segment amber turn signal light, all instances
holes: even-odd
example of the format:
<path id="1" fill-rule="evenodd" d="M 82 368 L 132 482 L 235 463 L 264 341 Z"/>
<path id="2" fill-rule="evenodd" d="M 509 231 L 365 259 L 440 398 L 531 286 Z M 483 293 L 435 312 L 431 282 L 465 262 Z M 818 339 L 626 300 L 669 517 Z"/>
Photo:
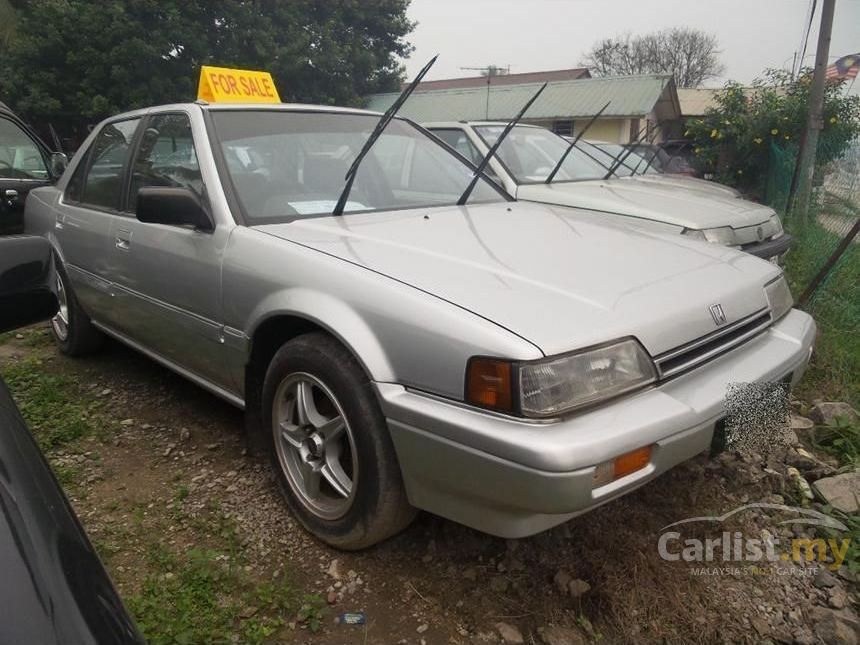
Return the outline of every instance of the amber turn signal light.
<path id="1" fill-rule="evenodd" d="M 513 412 L 512 377 L 512 368 L 509 362 L 493 359 L 475 358 L 470 361 L 467 369 L 466 388 L 466 398 L 467 402 L 483 407 L 508 412 Z"/>
<path id="2" fill-rule="evenodd" d="M 652 446 L 646 446 L 624 454 L 617 457 L 614 460 L 605 462 L 597 466 L 593 475 L 592 488 L 597 488 L 612 482 L 633 473 L 646 467 L 650 462 L 652 450 Z"/>

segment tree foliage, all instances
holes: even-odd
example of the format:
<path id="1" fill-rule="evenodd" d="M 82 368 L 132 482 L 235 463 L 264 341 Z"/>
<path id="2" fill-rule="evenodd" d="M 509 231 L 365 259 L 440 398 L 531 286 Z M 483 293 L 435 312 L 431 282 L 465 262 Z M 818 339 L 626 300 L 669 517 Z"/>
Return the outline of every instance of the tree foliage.
<path id="1" fill-rule="evenodd" d="M 752 87 L 744 87 L 736 83 L 729 83 L 717 94 L 715 107 L 709 109 L 704 117 L 688 122 L 686 135 L 694 141 L 698 163 L 707 172 L 714 173 L 720 181 L 755 190 L 766 173 L 771 145 L 794 150 L 806 126 L 812 75 L 811 70 L 805 70 L 795 79 L 789 71 L 771 69 L 766 71 L 763 78 L 755 81 Z M 821 168 L 834 159 L 839 158 L 854 139 L 860 135 L 860 97 L 843 93 L 844 82 L 828 81 L 825 86 L 824 121 L 815 164 Z"/>
<path id="2" fill-rule="evenodd" d="M 585 55 L 581 64 L 588 67 L 596 76 L 647 74 L 673 74 L 678 87 L 693 88 L 700 86 L 704 81 L 719 76 L 725 68 L 719 61 L 720 52 L 716 36 L 698 30 L 686 28 L 669 28 L 642 35 L 634 36 L 628 33 L 599 41 Z"/>
<path id="3" fill-rule="evenodd" d="M 68 129 L 92 123 L 110 114 L 149 105 L 195 99 L 201 64 L 268 70 L 274 75 L 282 100 L 353 105 L 368 93 L 396 89 L 403 72 L 397 58 L 412 51 L 405 39 L 413 27 L 405 14 L 410 0 L 140 0 L 8 0 L 16 12 L 16 31 L 5 45 L 0 44 L 0 62 L 4 99 L 30 119 Z"/>

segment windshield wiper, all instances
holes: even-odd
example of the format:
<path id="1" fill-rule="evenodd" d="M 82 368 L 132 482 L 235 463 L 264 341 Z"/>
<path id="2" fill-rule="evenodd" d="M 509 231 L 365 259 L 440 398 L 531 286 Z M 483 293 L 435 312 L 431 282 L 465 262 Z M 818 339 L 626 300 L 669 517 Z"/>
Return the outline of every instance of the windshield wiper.
<path id="1" fill-rule="evenodd" d="M 656 138 L 656 133 L 662 131 L 662 126 L 658 125 L 655 131 L 655 135 L 648 144 L 655 147 L 650 150 L 652 154 L 645 168 L 642 172 L 642 175 L 646 174 L 648 170 L 657 156 L 659 151 L 653 142 Z M 633 171 L 634 176 L 645 157 L 642 158 Z"/>
<path id="2" fill-rule="evenodd" d="M 632 145 L 639 143 L 643 134 L 647 131 L 648 124 L 647 119 L 645 125 L 640 129 L 635 138 L 624 151 L 615 157 L 613 162 L 602 179 L 607 180 L 611 176 L 616 173 L 617 169 L 620 167 L 633 151 Z"/>
<path id="3" fill-rule="evenodd" d="M 412 82 L 404 89 L 400 95 L 382 116 L 352 163 L 345 176 L 346 184 L 331 214 L 337 216 L 342 215 L 345 207 L 360 164 L 373 145 L 396 114 L 436 61 L 439 55 L 436 55 L 424 66 Z"/>
<path id="4" fill-rule="evenodd" d="M 591 118 L 584 128 L 582 128 L 572 141 L 546 179 L 544 183 L 550 184 L 568 156 L 569 154 L 578 142 L 596 120 L 607 108 L 610 105 L 611 101 L 607 101 L 605 105 Z"/>
<path id="5" fill-rule="evenodd" d="M 547 86 L 545 82 L 520 111 L 508 124 L 478 165 L 471 180 L 457 202 L 459 206 L 465 205 L 476 184 L 483 174 L 490 160 L 496 152 L 506 137 Z"/>

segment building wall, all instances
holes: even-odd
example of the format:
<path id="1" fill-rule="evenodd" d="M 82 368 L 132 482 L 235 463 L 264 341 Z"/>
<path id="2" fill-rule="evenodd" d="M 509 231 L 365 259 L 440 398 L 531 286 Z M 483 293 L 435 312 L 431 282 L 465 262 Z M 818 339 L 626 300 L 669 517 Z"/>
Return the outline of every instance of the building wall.
<path id="1" fill-rule="evenodd" d="M 630 119 L 599 119 L 590 126 L 585 136 L 586 139 L 618 143 L 628 142 L 629 138 Z M 581 128 L 585 127 L 590 119 L 580 119 L 575 121 L 574 126 L 574 135 L 578 134 Z"/>

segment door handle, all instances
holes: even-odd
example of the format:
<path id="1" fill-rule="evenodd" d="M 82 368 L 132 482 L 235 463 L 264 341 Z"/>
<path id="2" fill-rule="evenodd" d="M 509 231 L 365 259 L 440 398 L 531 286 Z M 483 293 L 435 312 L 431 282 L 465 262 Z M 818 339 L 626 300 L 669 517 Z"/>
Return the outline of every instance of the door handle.
<path id="1" fill-rule="evenodd" d="M 19 194 L 17 190 L 11 189 L 6 189 L 5 192 L 5 196 L 8 200 L 12 201 L 16 200 L 19 196 Z"/>
<path id="2" fill-rule="evenodd" d="M 131 231 L 125 230 L 119 230 L 117 234 L 115 244 L 117 249 L 125 250 L 130 250 L 131 235 Z"/>

